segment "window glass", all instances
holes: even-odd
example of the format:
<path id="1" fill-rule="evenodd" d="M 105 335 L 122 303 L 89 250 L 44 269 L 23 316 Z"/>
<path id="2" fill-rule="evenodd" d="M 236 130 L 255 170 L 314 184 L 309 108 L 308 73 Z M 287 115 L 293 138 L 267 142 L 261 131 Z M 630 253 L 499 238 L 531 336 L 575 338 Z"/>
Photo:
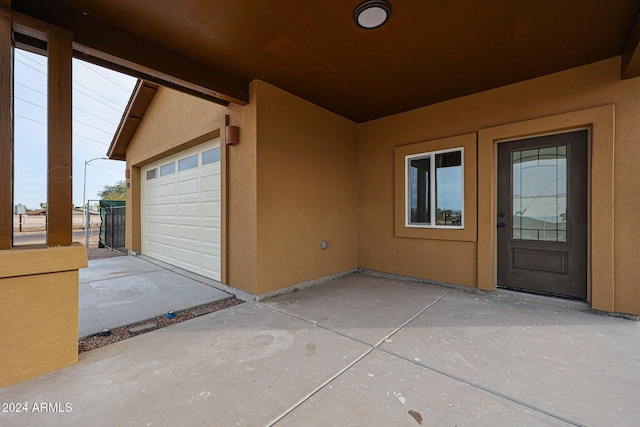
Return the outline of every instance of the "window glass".
<path id="1" fill-rule="evenodd" d="M 463 149 L 450 150 L 407 156 L 407 226 L 440 227 L 463 227 Z"/>
<path id="2" fill-rule="evenodd" d="M 205 165 L 220 161 L 220 147 L 216 147 L 216 148 L 202 152 L 202 165 Z"/>
<path id="3" fill-rule="evenodd" d="M 163 176 L 175 173 L 175 162 L 173 162 L 162 166 L 160 169 L 160 176 Z"/>
<path id="4" fill-rule="evenodd" d="M 436 171 L 435 177 L 436 183 L 436 225 L 455 226 L 462 226 L 462 155 L 461 151 L 452 151 L 450 152 L 440 153 L 435 155 Z"/>
<path id="5" fill-rule="evenodd" d="M 563 242 L 567 242 L 567 224 L 570 220 L 567 216 L 567 196 L 568 192 L 567 173 L 568 169 L 566 145 L 556 146 L 523 150 L 512 152 L 512 217 L 513 239 Z"/>
<path id="6" fill-rule="evenodd" d="M 430 198 L 429 194 L 430 158 L 429 156 L 422 158 L 418 158 L 410 160 L 409 177 L 409 187 L 410 223 L 430 224 Z"/>
<path id="7" fill-rule="evenodd" d="M 179 160 L 178 165 L 178 171 L 182 171 L 198 167 L 198 154 L 197 154 L 190 156 L 183 159 Z"/>
<path id="8" fill-rule="evenodd" d="M 149 170 L 146 173 L 146 179 L 148 180 L 153 179 L 157 177 L 157 169 L 153 168 L 155 169 Z"/>

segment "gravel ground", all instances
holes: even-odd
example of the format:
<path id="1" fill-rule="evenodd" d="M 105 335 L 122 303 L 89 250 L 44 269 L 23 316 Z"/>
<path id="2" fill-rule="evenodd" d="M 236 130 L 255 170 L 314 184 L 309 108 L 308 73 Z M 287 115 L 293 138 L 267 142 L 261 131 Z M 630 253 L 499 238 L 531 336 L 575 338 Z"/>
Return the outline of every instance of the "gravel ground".
<path id="1" fill-rule="evenodd" d="M 170 319 L 164 315 L 111 330 L 111 335 L 105 336 L 101 336 L 97 335 L 79 340 L 78 345 L 78 352 L 79 354 L 117 342 L 131 337 L 128 329 L 138 326 L 152 323 L 156 325 L 158 329 L 195 318 L 193 311 L 200 309 L 210 309 L 213 311 L 217 311 L 243 303 L 244 301 L 235 298 L 231 298 L 226 300 L 216 302 L 198 306 L 180 312 L 176 312 L 174 317 Z"/>
<path id="2" fill-rule="evenodd" d="M 117 257 L 127 255 L 123 252 L 106 248 L 89 247 L 87 251 L 88 260 L 92 260 L 108 258 Z"/>
<path id="3" fill-rule="evenodd" d="M 87 250 L 88 260 L 92 260 L 108 258 L 123 256 L 127 254 L 125 252 L 121 252 L 117 250 L 113 250 L 109 248 L 98 248 L 98 236 L 94 236 L 89 239 L 89 244 Z M 73 241 L 78 242 L 84 245 L 86 239 L 82 238 Z"/>

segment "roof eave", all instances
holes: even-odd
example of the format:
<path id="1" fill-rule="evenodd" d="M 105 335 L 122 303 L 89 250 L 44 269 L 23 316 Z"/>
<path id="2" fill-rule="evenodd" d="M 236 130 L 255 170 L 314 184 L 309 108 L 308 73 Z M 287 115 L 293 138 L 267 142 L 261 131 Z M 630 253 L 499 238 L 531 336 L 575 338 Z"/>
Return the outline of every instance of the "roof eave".
<path id="1" fill-rule="evenodd" d="M 126 160 L 126 152 L 128 147 L 131 142 L 142 119 L 158 90 L 159 85 L 142 79 L 138 79 L 115 133 L 107 153 L 108 158 L 114 160 Z"/>

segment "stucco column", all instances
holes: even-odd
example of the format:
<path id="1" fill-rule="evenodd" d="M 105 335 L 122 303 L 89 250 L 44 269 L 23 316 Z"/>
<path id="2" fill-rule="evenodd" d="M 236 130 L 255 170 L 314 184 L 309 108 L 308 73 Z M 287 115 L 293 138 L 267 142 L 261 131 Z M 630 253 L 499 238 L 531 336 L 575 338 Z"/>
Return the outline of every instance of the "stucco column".
<path id="1" fill-rule="evenodd" d="M 48 217 L 47 246 L 70 246 L 72 241 L 72 32 L 50 25 L 48 35 L 48 164 L 47 205 Z"/>
<path id="2" fill-rule="evenodd" d="M 0 9 L 0 250 L 9 250 L 12 244 L 13 200 L 12 190 L 13 160 L 13 113 L 13 54 L 11 22 L 2 15 Z"/>

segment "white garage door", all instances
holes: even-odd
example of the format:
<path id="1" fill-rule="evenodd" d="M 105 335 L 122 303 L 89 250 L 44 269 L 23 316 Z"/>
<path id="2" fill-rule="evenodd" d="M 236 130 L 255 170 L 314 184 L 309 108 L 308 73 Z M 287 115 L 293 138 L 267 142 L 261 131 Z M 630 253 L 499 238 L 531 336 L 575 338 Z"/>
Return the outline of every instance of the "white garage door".
<path id="1" fill-rule="evenodd" d="M 220 217 L 221 213 L 220 170 L 220 140 L 218 138 L 191 148 L 148 165 L 142 168 L 141 202 L 142 253 L 154 258 L 216 280 L 220 280 Z"/>

